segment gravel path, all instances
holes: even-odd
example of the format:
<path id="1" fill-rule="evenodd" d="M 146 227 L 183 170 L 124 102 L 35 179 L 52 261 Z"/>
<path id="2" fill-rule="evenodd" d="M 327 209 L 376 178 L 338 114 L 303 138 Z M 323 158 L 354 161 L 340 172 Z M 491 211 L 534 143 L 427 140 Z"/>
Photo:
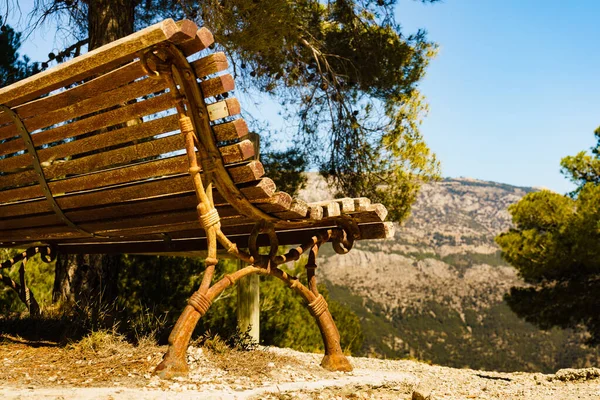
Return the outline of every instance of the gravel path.
<path id="1" fill-rule="evenodd" d="M 189 377 L 163 381 L 149 373 L 163 349 L 157 348 L 148 357 L 148 363 L 138 368 L 134 374 L 128 374 L 130 380 L 120 380 L 109 375 L 95 381 L 83 380 L 84 370 L 80 382 L 75 379 L 65 379 L 39 374 L 37 380 L 18 378 L 18 374 L 33 375 L 34 370 L 10 369 L 9 365 L 23 365 L 23 361 L 4 358 L 4 375 L 0 377 L 0 399 L 80 399 L 84 400 L 151 399 L 397 399 L 423 400 L 466 399 L 600 399 L 600 369 L 562 370 L 552 375 L 533 373 L 503 373 L 434 366 L 410 360 L 385 360 L 365 358 L 350 358 L 355 370 L 350 373 L 332 373 L 319 368 L 321 355 L 302 353 L 288 349 L 266 348 L 251 352 L 229 352 L 221 353 L 201 348 L 191 348 L 187 352 L 191 370 Z M 110 356 L 115 366 L 127 361 Z M 40 357 L 31 361 L 41 363 L 44 357 Z M 78 360 L 73 359 L 71 364 L 77 365 Z"/>

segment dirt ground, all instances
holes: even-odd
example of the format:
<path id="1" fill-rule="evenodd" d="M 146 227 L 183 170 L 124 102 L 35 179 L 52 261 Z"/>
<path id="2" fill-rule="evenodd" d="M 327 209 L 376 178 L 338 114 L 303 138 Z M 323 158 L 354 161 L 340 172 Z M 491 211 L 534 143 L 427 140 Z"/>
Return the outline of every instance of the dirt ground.
<path id="1" fill-rule="evenodd" d="M 408 360 L 386 360 L 350 357 L 355 370 L 350 373 L 332 373 L 319 368 L 321 355 L 302 353 L 288 349 L 264 348 L 248 352 L 229 350 L 222 346 L 190 347 L 187 355 L 191 370 L 188 377 L 169 380 L 162 380 L 151 374 L 153 369 L 160 361 L 166 349 L 147 342 L 135 347 L 112 335 L 97 334 L 71 345 L 60 347 L 51 343 L 29 342 L 13 337 L 4 336 L 0 343 L 0 399 L 137 399 L 404 399 L 600 399 L 600 369 L 563 370 L 551 375 L 532 373 L 502 373 L 436 366 Z"/>

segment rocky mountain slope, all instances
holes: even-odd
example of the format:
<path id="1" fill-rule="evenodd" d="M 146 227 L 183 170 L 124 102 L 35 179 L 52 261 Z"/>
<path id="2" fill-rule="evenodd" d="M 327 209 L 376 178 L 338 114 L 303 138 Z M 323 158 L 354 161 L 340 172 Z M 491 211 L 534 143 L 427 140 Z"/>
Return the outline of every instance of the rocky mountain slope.
<path id="1" fill-rule="evenodd" d="M 410 218 L 397 230 L 393 240 L 361 242 L 346 256 L 335 256 L 325 250 L 320 267 L 321 276 L 325 278 L 332 297 L 353 309 L 361 319 L 365 338 L 363 354 L 395 358 L 412 357 L 444 365 L 508 371 L 533 371 L 552 372 L 564 367 L 584 367 L 599 363 L 598 351 L 584 347 L 581 333 L 560 330 L 542 331 L 516 317 L 503 301 L 503 296 L 511 287 L 523 285 L 515 270 L 503 261 L 494 239 L 497 234 L 509 228 L 511 222 L 507 207 L 533 189 L 462 178 L 450 179 L 423 187 Z M 326 183 L 311 174 L 308 189 L 301 194 L 309 200 L 330 196 Z"/>

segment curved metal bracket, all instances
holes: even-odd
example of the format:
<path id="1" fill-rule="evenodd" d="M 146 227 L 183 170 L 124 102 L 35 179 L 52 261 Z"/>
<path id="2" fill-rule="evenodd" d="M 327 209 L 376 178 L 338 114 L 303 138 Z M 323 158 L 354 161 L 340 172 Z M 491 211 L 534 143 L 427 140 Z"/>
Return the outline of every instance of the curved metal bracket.
<path id="1" fill-rule="evenodd" d="M 12 119 L 18 132 L 24 143 L 28 153 L 30 155 L 32 164 L 42 191 L 49 203 L 52 209 L 62 222 L 63 222 L 70 227 L 90 237 L 105 237 L 91 232 L 90 232 L 78 226 L 69 219 L 64 213 L 53 196 L 46 179 L 36 150 L 30 134 L 20 117 L 14 110 L 5 105 L 0 105 L 0 110 L 8 114 Z"/>

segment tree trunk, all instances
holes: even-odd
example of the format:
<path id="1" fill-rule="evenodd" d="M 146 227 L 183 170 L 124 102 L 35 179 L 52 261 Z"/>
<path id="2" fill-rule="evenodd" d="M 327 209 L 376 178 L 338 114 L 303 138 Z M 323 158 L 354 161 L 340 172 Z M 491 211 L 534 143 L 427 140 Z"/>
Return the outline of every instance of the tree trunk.
<path id="1" fill-rule="evenodd" d="M 53 302 L 62 301 L 68 306 L 77 304 L 83 307 L 90 307 L 93 314 L 99 315 L 102 304 L 113 304 L 117 294 L 118 273 L 120 268 L 120 255 L 75 255 L 59 254 L 56 262 L 55 279 L 53 291 Z M 134 13 L 136 1 L 131 0 L 89 0 L 88 5 L 88 17 L 89 51 L 133 33 L 134 27 Z"/>
<path id="2" fill-rule="evenodd" d="M 116 40 L 133 33 L 134 25 L 135 5 L 136 1 L 130 0 L 96 0 L 88 2 L 88 17 L 89 49 L 91 50 Z"/>

